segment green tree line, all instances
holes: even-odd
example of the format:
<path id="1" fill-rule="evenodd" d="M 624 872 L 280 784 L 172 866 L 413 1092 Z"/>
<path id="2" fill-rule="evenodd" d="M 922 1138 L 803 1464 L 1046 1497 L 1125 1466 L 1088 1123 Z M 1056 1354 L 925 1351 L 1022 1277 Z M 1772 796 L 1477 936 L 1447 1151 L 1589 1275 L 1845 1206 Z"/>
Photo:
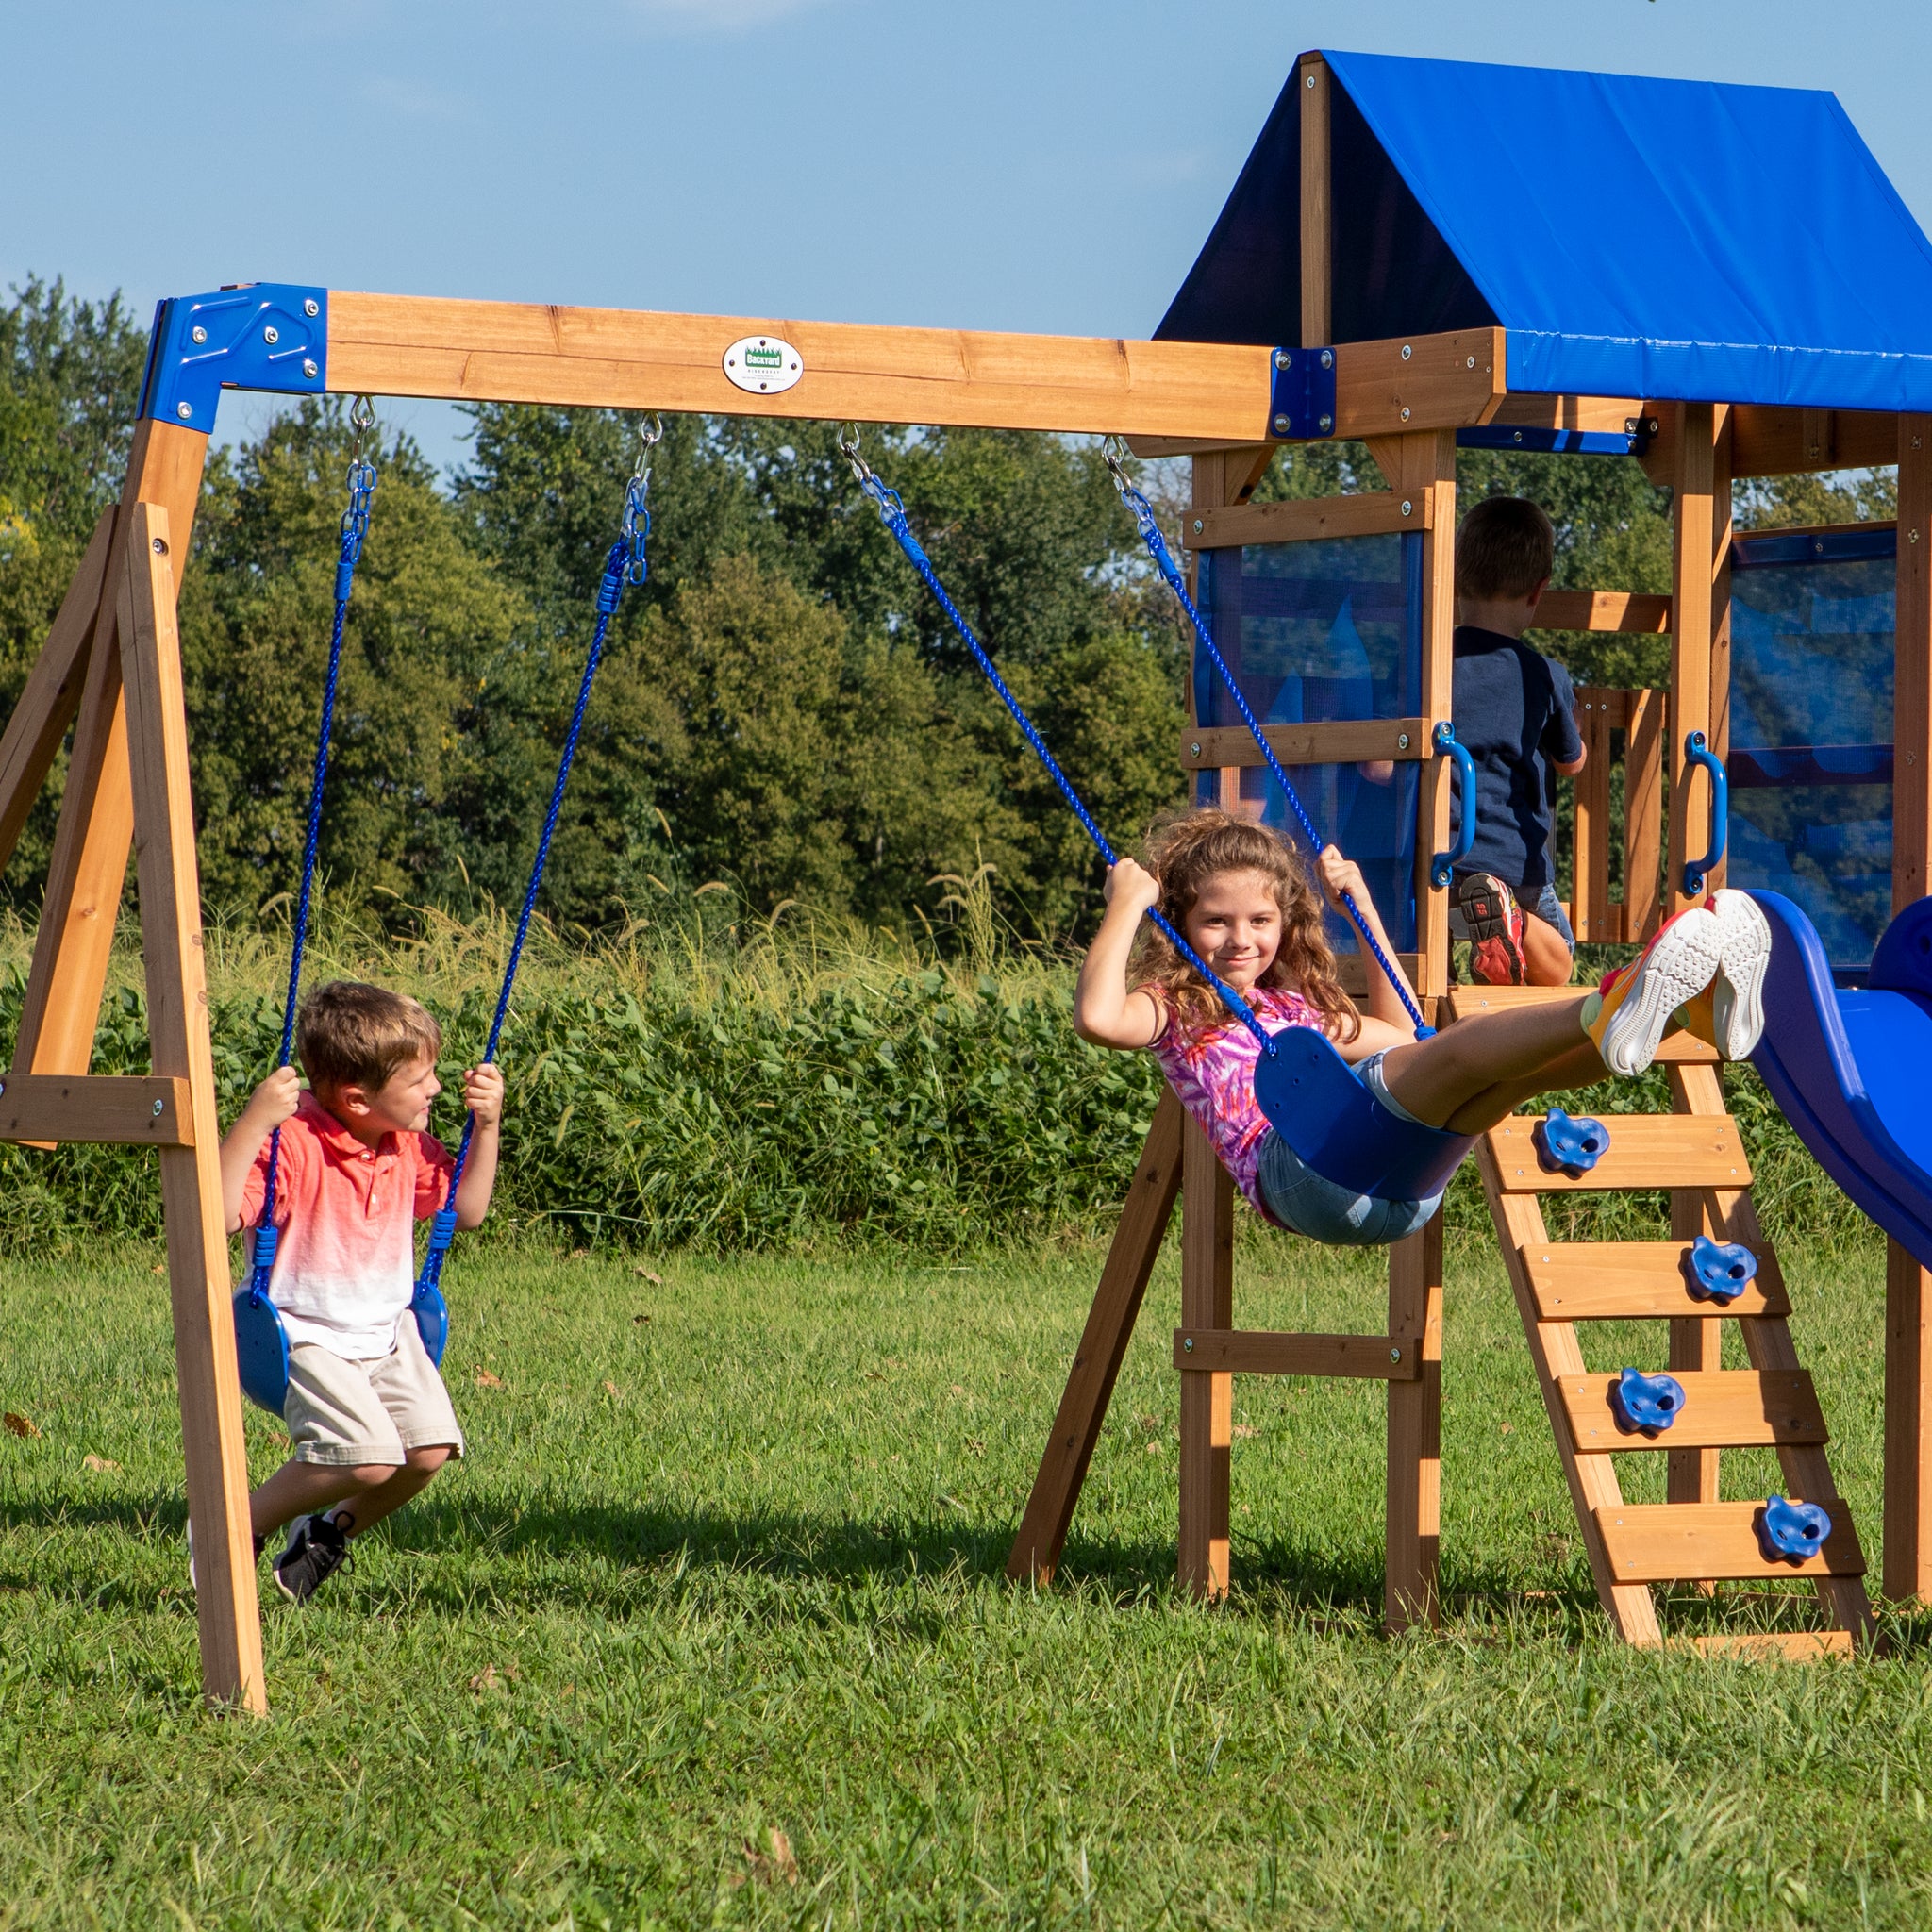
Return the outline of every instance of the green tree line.
<path id="1" fill-rule="evenodd" d="M 662 897 L 724 879 L 755 912 L 792 900 L 895 927 L 931 913 L 954 880 L 988 865 L 1017 928 L 1048 942 L 1075 933 L 1095 906 L 1101 874 L 1088 843 L 851 480 L 828 425 L 683 416 L 652 453 L 650 579 L 619 612 L 554 856 L 543 908 L 560 927 L 607 932 Z M 332 905 L 393 924 L 430 905 L 466 915 L 521 891 L 590 633 L 596 583 L 639 449 L 636 421 L 615 411 L 477 407 L 469 460 L 441 477 L 405 435 L 378 433 L 380 480 L 350 617 L 322 855 Z M 1103 823 L 1127 843 L 1183 792 L 1175 758 L 1188 646 L 1165 590 L 1137 564 L 1135 540 L 1091 443 L 1045 436 L 898 428 L 867 437 L 941 574 Z M 292 407 L 249 443 L 212 452 L 180 602 L 205 891 L 217 913 L 252 918 L 296 885 L 351 430 L 338 401 Z M 142 374 L 145 333 L 119 297 L 91 303 L 32 279 L 0 308 L 0 716 L 12 707 L 98 512 L 118 493 Z M 1669 587 L 1669 498 L 1631 461 L 1469 454 L 1459 464 L 1463 492 L 1522 491 L 1547 504 L 1559 527 L 1558 581 L 1657 591 Z M 1744 492 L 1748 522 L 1831 521 L 1886 510 L 1886 483 L 1802 478 Z M 1661 682 L 1669 647 L 1660 639 L 1543 639 L 1587 682 Z M 1263 497 L 1378 486 L 1362 448 L 1340 443 L 1284 454 L 1261 487 Z M 54 821 L 43 800 L 0 885 L 0 903 L 36 908 Z"/>

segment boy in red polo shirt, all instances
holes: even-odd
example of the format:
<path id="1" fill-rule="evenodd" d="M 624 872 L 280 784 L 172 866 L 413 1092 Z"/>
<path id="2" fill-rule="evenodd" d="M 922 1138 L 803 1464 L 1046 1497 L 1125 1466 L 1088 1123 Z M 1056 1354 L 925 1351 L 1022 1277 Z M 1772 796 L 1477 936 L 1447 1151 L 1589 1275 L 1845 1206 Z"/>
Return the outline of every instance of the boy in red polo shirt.
<path id="1" fill-rule="evenodd" d="M 296 1046 L 311 1086 L 304 1092 L 291 1067 L 279 1069 L 258 1086 L 222 1145 L 220 1163 L 228 1232 L 257 1224 L 263 1209 L 270 1134 L 280 1128 L 275 1223 L 280 1233 L 269 1291 L 290 1339 L 290 1383 L 283 1417 L 292 1443 L 291 1458 L 250 1497 L 258 1556 L 274 1530 L 291 1525 L 273 1573 L 285 1596 L 302 1603 L 346 1559 L 348 1541 L 420 1492 L 463 1441 L 449 1396 L 408 1313 L 413 1289 L 413 1224 L 444 1208 L 454 1161 L 425 1128 L 439 1084 L 440 1026 L 417 1001 L 372 985 L 335 981 L 314 991 L 299 1013 Z M 498 1162 L 504 1080 L 488 1063 L 466 1072 L 463 1096 L 476 1124 L 455 1205 L 458 1227 L 475 1228 L 486 1218 Z"/>

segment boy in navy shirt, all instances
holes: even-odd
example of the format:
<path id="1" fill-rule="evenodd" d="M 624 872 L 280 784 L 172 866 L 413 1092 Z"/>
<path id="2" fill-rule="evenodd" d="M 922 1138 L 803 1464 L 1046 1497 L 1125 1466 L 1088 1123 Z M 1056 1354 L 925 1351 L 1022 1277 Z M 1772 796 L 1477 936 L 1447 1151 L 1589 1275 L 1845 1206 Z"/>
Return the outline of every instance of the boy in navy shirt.
<path id="1" fill-rule="evenodd" d="M 1556 777 L 1579 772 L 1587 755 L 1574 718 L 1574 691 L 1565 668 L 1521 641 L 1553 574 L 1554 531 L 1546 512 L 1525 498 L 1493 497 L 1474 505 L 1459 525 L 1456 555 L 1457 628 L 1454 635 L 1453 715 L 1457 735 L 1473 755 L 1478 781 L 1475 844 L 1458 872 L 1449 924 L 1453 936 L 1473 941 L 1472 974 L 1480 982 L 1559 986 L 1570 980 L 1575 940 L 1554 888 L 1551 839 Z"/>

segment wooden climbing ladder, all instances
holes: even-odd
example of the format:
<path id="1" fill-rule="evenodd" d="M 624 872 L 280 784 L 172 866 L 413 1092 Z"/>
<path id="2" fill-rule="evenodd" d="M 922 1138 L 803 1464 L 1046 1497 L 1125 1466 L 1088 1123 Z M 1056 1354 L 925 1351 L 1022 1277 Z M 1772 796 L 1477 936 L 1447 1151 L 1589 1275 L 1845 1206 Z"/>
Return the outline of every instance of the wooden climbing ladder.
<path id="1" fill-rule="evenodd" d="M 1638 1645 L 1663 1641 L 1652 1584 L 1812 1578 L 1831 1625 L 1826 1631 L 1701 1640 L 1700 1648 L 1770 1648 L 1793 1656 L 1849 1650 L 1872 1634 L 1863 1556 L 1848 1507 L 1837 1492 L 1825 1453 L 1827 1434 L 1809 1374 L 1800 1365 L 1789 1326 L 1790 1300 L 1775 1254 L 1757 1223 L 1743 1142 L 1723 1099 L 1714 1052 L 1682 1033 L 1663 1043 L 1674 1112 L 1603 1116 L 1611 1141 L 1594 1168 L 1576 1178 L 1543 1171 L 1530 1141 L 1535 1116 L 1517 1115 L 1483 1135 L 1476 1149 L 1483 1182 L 1600 1597 L 1621 1636 Z M 1687 1391 L 1677 1422 L 1654 1439 L 1619 1432 L 1608 1401 L 1615 1376 L 1586 1368 L 1578 1323 L 1657 1318 L 1669 1322 L 1668 1367 Z M 1790 1498 L 1824 1506 L 1833 1528 L 1822 1549 L 1800 1563 L 1764 1556 L 1755 1527 L 1764 1499 L 1720 1500 L 1720 1451 L 1755 1445 L 1776 1449 Z M 1647 1241 L 1559 1241 L 1549 1239 L 1541 1198 L 1585 1191 L 1661 1190 L 1671 1192 L 1672 1238 Z M 1690 1297 L 1685 1261 L 1697 1235 L 1749 1246 L 1759 1261 L 1756 1278 L 1728 1305 Z M 1612 1456 L 1661 1452 L 1667 1456 L 1667 1503 L 1636 1506 L 1624 1502 Z M 1453 989 L 1446 1003 L 1453 1017 L 1565 993 L 1477 986 Z M 1724 1323 L 1736 1320 L 1751 1368 L 1722 1368 Z"/>

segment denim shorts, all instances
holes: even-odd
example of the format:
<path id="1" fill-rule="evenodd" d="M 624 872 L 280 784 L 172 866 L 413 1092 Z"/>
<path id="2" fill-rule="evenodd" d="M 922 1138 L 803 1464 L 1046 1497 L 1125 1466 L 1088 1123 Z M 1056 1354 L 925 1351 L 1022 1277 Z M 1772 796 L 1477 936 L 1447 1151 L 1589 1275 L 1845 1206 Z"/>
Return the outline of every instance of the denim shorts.
<path id="1" fill-rule="evenodd" d="M 1382 1199 L 1357 1193 L 1315 1174 L 1271 1127 L 1262 1139 L 1257 1174 L 1258 1190 L 1269 1212 L 1288 1228 L 1329 1246 L 1372 1246 L 1391 1243 L 1418 1231 L 1434 1215 L 1442 1196 L 1440 1192 L 1424 1201 Z M 1353 1070 L 1379 1105 L 1399 1120 L 1422 1125 L 1390 1093 L 1381 1074 L 1381 1052 L 1357 1064 Z"/>
<path id="2" fill-rule="evenodd" d="M 1524 912 L 1538 917 L 1556 929 L 1573 955 L 1576 945 L 1574 930 L 1552 883 L 1545 883 L 1537 891 L 1533 901 L 1527 896 L 1528 889 L 1520 889 L 1519 903 Z M 1470 938 L 1467 923 L 1453 895 L 1449 904 L 1449 929 L 1452 940 L 1468 941 Z"/>

